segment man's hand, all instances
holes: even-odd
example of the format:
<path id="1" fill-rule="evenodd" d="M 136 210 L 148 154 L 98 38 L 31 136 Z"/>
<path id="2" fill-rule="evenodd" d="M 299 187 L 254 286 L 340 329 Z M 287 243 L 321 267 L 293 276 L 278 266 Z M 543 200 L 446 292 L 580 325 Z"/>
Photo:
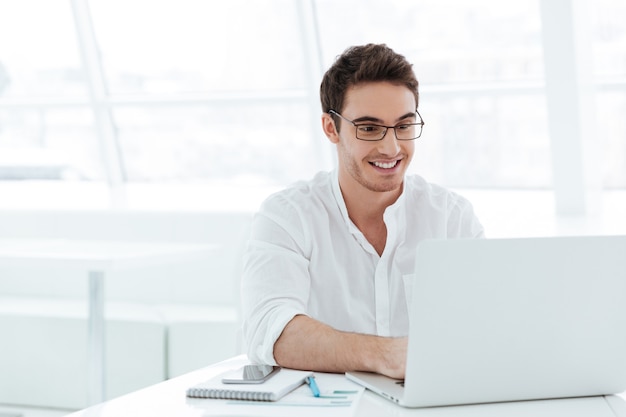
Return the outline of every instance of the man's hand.
<path id="1" fill-rule="evenodd" d="M 407 338 L 390 338 L 338 331 L 320 322 L 306 316 L 300 315 L 295 317 L 288 323 L 274 346 L 274 357 L 278 364 L 286 368 L 303 369 L 324 372 L 342 373 L 348 371 L 366 371 L 378 373 L 402 380 L 405 374 L 407 346 Z"/>
<path id="2" fill-rule="evenodd" d="M 379 342 L 382 346 L 380 357 L 383 361 L 382 366 L 375 372 L 397 379 L 404 379 L 405 375 L 408 338 L 404 337 L 400 338 L 379 338 Z"/>

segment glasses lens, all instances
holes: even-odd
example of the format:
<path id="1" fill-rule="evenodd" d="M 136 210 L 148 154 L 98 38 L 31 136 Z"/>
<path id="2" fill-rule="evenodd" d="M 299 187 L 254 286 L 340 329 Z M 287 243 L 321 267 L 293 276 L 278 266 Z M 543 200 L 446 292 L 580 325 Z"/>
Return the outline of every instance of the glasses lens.
<path id="1" fill-rule="evenodd" d="M 376 125 L 356 125 L 356 135 L 358 139 L 367 140 L 380 140 L 385 134 L 387 129 L 384 127 Z"/>
<path id="2" fill-rule="evenodd" d="M 418 128 L 422 126 L 415 124 L 407 124 L 403 125 L 399 125 L 395 127 L 396 137 L 401 140 L 408 140 L 417 138 L 419 136 L 419 132 Z"/>

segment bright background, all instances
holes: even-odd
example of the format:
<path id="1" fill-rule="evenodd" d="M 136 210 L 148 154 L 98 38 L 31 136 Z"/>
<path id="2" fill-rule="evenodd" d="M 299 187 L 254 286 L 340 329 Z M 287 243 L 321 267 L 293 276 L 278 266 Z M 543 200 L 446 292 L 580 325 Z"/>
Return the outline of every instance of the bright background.
<path id="1" fill-rule="evenodd" d="M 621 232 L 621 214 L 626 208 L 626 46 L 626 3 L 620 0 L 520 0 L 515 2 L 446 0 L 438 1 L 390 0 L 230 0 L 226 2 L 203 0 L 0 0 L 0 208 L 27 209 L 255 210 L 267 193 L 334 166 L 334 149 L 321 133 L 318 89 L 323 72 L 347 46 L 371 42 L 386 43 L 412 61 L 421 86 L 420 111 L 427 123 L 411 170 L 470 197 L 490 236 L 567 233 L 559 224 L 577 225 L 572 231 Z"/>
<path id="2" fill-rule="evenodd" d="M 426 123 L 411 170 L 470 198 L 489 237 L 540 236 L 575 234 L 626 234 L 626 2 L 622 0 L 434 0 L 0 0 L 0 238 L 15 236 L 145 240 L 184 235 L 192 241 L 223 244 L 224 253 L 199 266 L 190 264 L 180 271 L 150 269 L 107 277 L 107 308 L 121 301 L 148 309 L 168 302 L 187 312 L 175 325 L 203 327 L 177 339 L 171 323 L 159 323 L 173 347 L 154 366 L 161 371 L 176 358 L 188 360 L 190 368 L 218 361 L 207 353 L 214 344 L 216 323 L 196 318 L 217 305 L 236 311 L 239 258 L 246 221 L 269 193 L 335 166 L 335 150 L 322 133 L 320 125 L 319 83 L 324 72 L 350 44 L 385 43 L 412 61 L 422 92 L 419 110 Z M 0 366 L 0 386 L 28 386 L 28 406 L 78 408 L 84 403 L 84 384 L 66 371 L 70 367 L 84 377 L 84 336 L 74 331 L 75 349 L 52 349 L 55 342 L 70 340 L 54 332 L 46 342 L 30 343 L 23 336 L 11 339 L 27 346 L 3 357 L 17 368 L 13 374 Z M 42 299 L 59 307 L 84 298 L 86 283 L 82 275 L 65 271 L 26 271 L 0 269 L 0 297 L 16 297 L 18 307 L 31 298 L 31 314 L 46 332 L 31 331 L 35 337 L 73 322 L 40 306 Z M 0 312 L 11 335 L 24 330 L 21 312 Z M 108 361 L 116 369 L 131 369 L 138 361 L 122 349 Z M 67 395 L 67 401 L 34 398 L 51 392 L 50 385 Z M 47 357 L 61 372 L 31 361 Z M 127 380 L 137 387 L 145 382 Z"/>

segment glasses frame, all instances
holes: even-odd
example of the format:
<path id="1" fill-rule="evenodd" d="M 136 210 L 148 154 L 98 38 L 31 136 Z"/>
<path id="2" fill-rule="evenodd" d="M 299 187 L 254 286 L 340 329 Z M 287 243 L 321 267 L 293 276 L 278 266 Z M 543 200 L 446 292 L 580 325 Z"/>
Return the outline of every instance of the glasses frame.
<path id="1" fill-rule="evenodd" d="M 387 133 L 390 128 L 394 130 L 394 135 L 397 140 L 402 141 L 406 141 L 415 140 L 421 137 L 423 131 L 423 127 L 425 123 L 421 115 L 416 108 L 415 113 L 419 118 L 420 122 L 414 123 L 402 123 L 395 126 L 387 126 L 374 123 L 356 123 L 353 121 L 348 119 L 336 111 L 331 108 L 328 112 L 329 114 L 338 116 L 342 119 L 348 122 L 353 125 L 356 129 L 355 134 L 356 139 L 371 142 L 380 141 L 385 138 Z M 361 126 L 374 126 L 384 128 L 382 135 L 379 139 L 363 139 L 358 136 L 359 128 Z M 397 127 L 411 125 L 420 126 L 419 134 L 415 138 L 407 139 L 402 139 L 398 137 L 396 129 Z"/>

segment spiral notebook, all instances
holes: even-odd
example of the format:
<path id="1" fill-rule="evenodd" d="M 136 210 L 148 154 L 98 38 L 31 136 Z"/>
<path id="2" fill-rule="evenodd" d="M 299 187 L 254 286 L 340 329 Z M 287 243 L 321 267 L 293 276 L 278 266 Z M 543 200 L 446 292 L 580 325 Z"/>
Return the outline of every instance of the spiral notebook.
<path id="1" fill-rule="evenodd" d="M 276 401 L 295 389 L 305 383 L 306 378 L 314 374 L 309 371 L 304 371 L 288 369 L 283 368 L 273 377 L 261 384 L 225 384 L 221 382 L 223 373 L 211 379 L 188 388 L 186 393 L 188 397 L 200 398 L 239 400 L 262 401 Z"/>

